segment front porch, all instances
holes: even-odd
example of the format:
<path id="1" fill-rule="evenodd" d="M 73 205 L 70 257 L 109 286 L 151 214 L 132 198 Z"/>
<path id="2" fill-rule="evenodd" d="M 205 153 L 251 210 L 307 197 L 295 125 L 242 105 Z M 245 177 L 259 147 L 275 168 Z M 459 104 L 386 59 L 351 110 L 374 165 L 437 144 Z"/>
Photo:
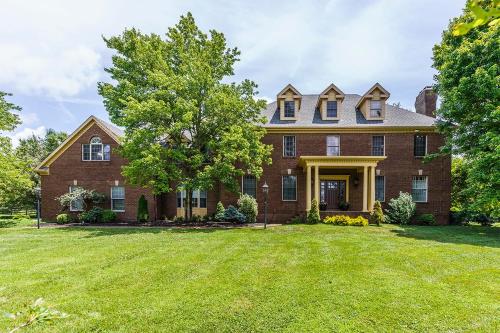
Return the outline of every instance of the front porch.
<path id="1" fill-rule="evenodd" d="M 354 214 L 361 215 L 367 214 L 373 207 L 375 200 L 375 186 L 376 168 L 379 162 L 385 159 L 385 156 L 302 156 L 299 160 L 299 164 L 303 169 L 306 175 L 306 211 L 310 211 L 313 194 L 318 203 L 322 203 L 327 206 L 325 210 L 321 211 L 321 215 L 343 214 L 350 215 Z M 350 205 L 349 209 L 345 211 L 345 202 Z"/>

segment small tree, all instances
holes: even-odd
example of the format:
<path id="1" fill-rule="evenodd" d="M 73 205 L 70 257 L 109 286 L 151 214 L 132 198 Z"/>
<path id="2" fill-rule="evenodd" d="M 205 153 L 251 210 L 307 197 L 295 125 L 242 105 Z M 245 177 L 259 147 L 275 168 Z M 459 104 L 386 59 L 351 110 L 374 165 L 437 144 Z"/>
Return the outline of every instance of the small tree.
<path id="1" fill-rule="evenodd" d="M 384 222 L 384 215 L 382 210 L 381 205 L 379 201 L 375 201 L 374 205 L 373 210 L 370 215 L 370 222 L 379 226 Z"/>
<path id="2" fill-rule="evenodd" d="M 255 198 L 247 194 L 242 194 L 238 201 L 239 210 L 246 218 L 246 222 L 251 223 L 255 223 L 258 212 L 258 204 Z"/>
<path id="3" fill-rule="evenodd" d="M 225 208 L 224 207 L 222 203 L 222 202 L 218 201 L 220 202 L 217 203 L 216 210 L 214 217 L 214 220 L 217 221 L 223 221 L 224 219 Z"/>
<path id="4" fill-rule="evenodd" d="M 318 203 L 316 199 L 313 199 L 311 202 L 311 208 L 308 213 L 307 216 L 307 222 L 310 224 L 316 224 L 321 222 L 321 220 L 319 210 Z"/>
<path id="5" fill-rule="evenodd" d="M 147 221 L 149 217 L 148 212 L 148 203 L 144 195 L 141 195 L 138 202 L 137 221 L 139 222 L 143 222 Z"/>
<path id="6" fill-rule="evenodd" d="M 105 201 L 106 197 L 105 195 L 101 193 L 94 190 L 87 190 L 79 187 L 75 189 L 72 192 L 66 193 L 54 199 L 59 202 L 62 208 L 61 210 L 64 211 L 68 210 L 72 202 L 77 201 L 81 201 L 83 204 L 83 210 L 85 211 L 96 206 L 101 204 Z"/>
<path id="7" fill-rule="evenodd" d="M 399 223 L 404 225 L 408 224 L 415 213 L 416 208 L 416 204 L 413 202 L 412 197 L 409 193 L 400 192 L 399 197 L 391 199 L 389 203 L 389 208 L 390 209 L 386 210 L 387 215 L 386 220 L 390 223 L 397 224 Z"/>

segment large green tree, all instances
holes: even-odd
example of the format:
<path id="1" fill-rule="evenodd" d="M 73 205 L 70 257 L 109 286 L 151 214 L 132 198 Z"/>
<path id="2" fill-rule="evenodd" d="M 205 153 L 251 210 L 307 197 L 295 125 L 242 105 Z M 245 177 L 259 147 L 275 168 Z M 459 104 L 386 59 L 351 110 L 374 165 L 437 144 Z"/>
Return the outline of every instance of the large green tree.
<path id="1" fill-rule="evenodd" d="M 256 84 L 248 80 L 238 83 L 227 83 L 240 54 L 236 48 L 228 48 L 223 34 L 211 29 L 208 36 L 198 28 L 192 15 L 188 13 L 173 27 L 169 28 L 165 38 L 155 34 L 144 34 L 135 29 L 125 30 L 122 35 L 105 39 L 107 46 L 117 52 L 112 58 L 113 66 L 106 70 L 115 82 L 98 84 L 99 93 L 103 96 L 105 105 L 113 122 L 126 128 L 120 153 L 130 161 L 123 169 L 123 174 L 130 183 L 151 188 L 157 194 L 173 190 L 175 185 L 182 186 L 187 192 L 186 218 L 190 218 L 192 190 L 200 188 L 211 189 L 219 182 L 232 191 L 238 191 L 238 179 L 247 172 L 259 177 L 264 163 L 270 163 L 271 147 L 261 142 L 266 130 L 259 126 L 264 120 L 260 112 L 265 106 L 265 101 L 256 99 Z"/>
<path id="2" fill-rule="evenodd" d="M 451 21 L 448 30 L 443 32 L 441 43 L 434 47 L 434 66 L 438 71 L 436 78 L 437 83 L 435 87 L 441 98 L 441 104 L 436 113 L 441 120 L 439 130 L 446 135 L 447 141 L 443 148 L 443 152 L 462 156 L 468 167 L 465 195 L 474 199 L 469 208 L 496 216 L 500 215 L 500 85 L 500 25 L 480 25 L 461 35 L 453 35 L 454 27 L 462 23 L 472 22 L 475 18 L 468 5 L 461 16 Z M 479 4 L 486 9 L 494 5 L 493 1 L 480 1 Z"/>

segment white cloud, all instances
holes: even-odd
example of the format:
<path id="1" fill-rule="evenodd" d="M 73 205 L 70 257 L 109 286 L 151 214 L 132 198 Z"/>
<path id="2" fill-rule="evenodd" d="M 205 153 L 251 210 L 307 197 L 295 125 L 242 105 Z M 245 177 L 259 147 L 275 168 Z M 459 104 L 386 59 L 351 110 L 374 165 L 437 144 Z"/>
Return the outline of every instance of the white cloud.
<path id="1" fill-rule="evenodd" d="M 14 147 L 18 145 L 19 144 L 19 140 L 28 138 L 32 136 L 32 135 L 39 136 L 44 136 L 46 131 L 46 130 L 45 126 L 40 126 L 36 128 L 25 128 L 21 130 L 14 133 L 8 135 L 11 139 Z"/>
<path id="2" fill-rule="evenodd" d="M 31 126 L 36 124 L 40 121 L 38 115 L 35 113 L 20 113 L 19 115 L 22 122 L 22 125 L 27 126 Z"/>

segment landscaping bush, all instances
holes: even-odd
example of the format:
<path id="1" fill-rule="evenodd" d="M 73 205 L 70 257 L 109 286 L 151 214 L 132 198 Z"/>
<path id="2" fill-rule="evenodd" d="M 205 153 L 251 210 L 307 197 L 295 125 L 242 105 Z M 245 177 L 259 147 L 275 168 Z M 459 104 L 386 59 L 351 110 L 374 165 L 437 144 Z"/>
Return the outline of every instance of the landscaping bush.
<path id="1" fill-rule="evenodd" d="M 450 224 L 453 225 L 461 225 L 465 223 L 466 221 L 466 212 L 463 210 L 457 209 L 459 208 L 452 207 L 452 208 L 450 211 L 449 216 Z"/>
<path id="2" fill-rule="evenodd" d="M 387 215 L 385 220 L 390 223 L 396 224 L 400 224 L 405 225 L 410 223 L 411 219 L 415 213 L 416 205 L 413 201 L 411 195 L 408 193 L 400 192 L 399 197 L 391 199 L 389 203 L 389 209 L 386 210 Z"/>
<path id="3" fill-rule="evenodd" d="M 290 221 L 291 224 L 299 224 L 304 223 L 304 218 L 301 216 L 297 216 L 293 217 Z"/>
<path id="4" fill-rule="evenodd" d="M 114 211 L 110 210 L 103 210 L 101 218 L 101 222 L 106 223 L 112 222 L 116 221 L 117 215 Z"/>
<path id="5" fill-rule="evenodd" d="M 483 226 L 490 226 L 493 224 L 493 220 L 487 215 L 483 213 L 478 213 L 480 214 L 475 215 L 473 219 L 475 223 L 476 222 L 479 223 Z"/>
<path id="6" fill-rule="evenodd" d="M 99 205 L 105 202 L 106 196 L 105 194 L 98 192 L 94 190 L 87 190 L 83 188 L 78 187 L 70 193 L 66 193 L 54 199 L 59 202 L 61 206 L 63 211 L 68 210 L 72 201 L 78 200 L 82 200 L 84 208 L 87 208 L 93 205 Z"/>
<path id="7" fill-rule="evenodd" d="M 78 215 L 78 219 L 83 223 L 94 223 L 101 222 L 102 220 L 103 209 L 99 207 L 95 207 L 87 211 L 83 212 Z"/>
<path id="8" fill-rule="evenodd" d="M 184 217 L 182 216 L 177 216 L 173 218 L 173 222 L 178 223 L 184 223 Z"/>
<path id="9" fill-rule="evenodd" d="M 348 202 L 343 201 L 339 203 L 339 209 L 345 211 L 349 210 L 350 206 L 350 203 Z"/>
<path id="10" fill-rule="evenodd" d="M 145 222 L 147 221 L 149 217 L 148 212 L 148 203 L 144 195 L 141 195 L 138 202 L 137 219 L 138 222 Z"/>
<path id="11" fill-rule="evenodd" d="M 56 222 L 59 224 L 65 224 L 70 222 L 70 216 L 67 214 L 63 213 L 56 216 Z"/>
<path id="12" fill-rule="evenodd" d="M 230 222 L 236 222 L 243 223 L 246 221 L 246 217 L 236 209 L 236 207 L 229 205 L 227 209 L 225 210 L 224 215 L 224 220 Z"/>
<path id="13" fill-rule="evenodd" d="M 203 220 L 202 216 L 194 214 L 191 219 L 191 221 L 197 223 L 201 223 Z"/>
<path id="14" fill-rule="evenodd" d="M 415 220 L 416 224 L 423 225 L 434 225 L 436 224 L 436 220 L 433 214 L 420 214 Z"/>
<path id="15" fill-rule="evenodd" d="M 313 199 L 311 202 L 311 208 L 308 213 L 307 216 L 307 223 L 312 224 L 316 224 L 321 222 L 320 214 L 319 212 L 318 203 L 316 199 Z"/>
<path id="16" fill-rule="evenodd" d="M 369 221 L 365 218 L 361 216 L 354 218 L 344 215 L 337 215 L 335 216 L 330 216 L 326 217 L 323 221 L 323 223 L 328 224 L 346 226 L 367 226 Z"/>
<path id="17" fill-rule="evenodd" d="M 219 200 L 218 204 L 217 202 L 216 211 L 214 215 L 214 220 L 218 222 L 220 222 L 224 220 L 225 209 L 222 203 Z"/>
<path id="18" fill-rule="evenodd" d="M 239 207 L 239 211 L 246 217 L 246 222 L 249 223 L 255 223 L 258 212 L 258 206 L 257 202 L 255 198 L 247 194 L 242 194 L 244 195 L 241 195 L 237 203 Z"/>
<path id="19" fill-rule="evenodd" d="M 373 210 L 370 214 L 370 217 L 369 222 L 378 226 L 379 226 L 384 222 L 384 218 L 385 218 L 381 207 L 381 203 L 379 201 L 375 201 L 374 205 Z"/>

